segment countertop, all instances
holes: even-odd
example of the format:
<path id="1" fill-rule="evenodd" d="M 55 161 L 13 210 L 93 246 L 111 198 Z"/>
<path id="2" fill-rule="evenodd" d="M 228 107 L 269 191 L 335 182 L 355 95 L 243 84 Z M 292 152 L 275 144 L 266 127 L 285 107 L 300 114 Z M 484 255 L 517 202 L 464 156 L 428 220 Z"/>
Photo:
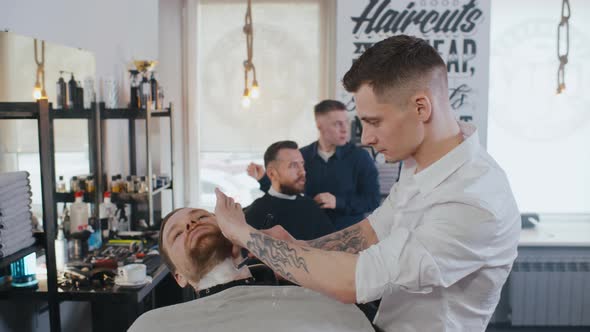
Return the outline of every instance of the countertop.
<path id="1" fill-rule="evenodd" d="M 544 222 L 542 221 L 533 228 L 522 229 L 519 243 L 519 247 L 590 247 L 590 221 L 558 221 Z"/>

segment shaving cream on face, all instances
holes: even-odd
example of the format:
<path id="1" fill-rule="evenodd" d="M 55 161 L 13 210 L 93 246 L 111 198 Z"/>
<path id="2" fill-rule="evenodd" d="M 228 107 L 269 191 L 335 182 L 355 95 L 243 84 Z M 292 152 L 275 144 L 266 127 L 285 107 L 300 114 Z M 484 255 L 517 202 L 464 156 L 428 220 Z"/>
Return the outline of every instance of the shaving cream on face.
<path id="1" fill-rule="evenodd" d="M 198 284 L 197 290 L 204 289 L 212 287 L 221 284 L 227 283 L 236 280 L 248 278 L 252 276 L 247 266 L 237 269 L 232 258 L 228 258 L 216 266 L 208 273 L 202 277 Z"/>

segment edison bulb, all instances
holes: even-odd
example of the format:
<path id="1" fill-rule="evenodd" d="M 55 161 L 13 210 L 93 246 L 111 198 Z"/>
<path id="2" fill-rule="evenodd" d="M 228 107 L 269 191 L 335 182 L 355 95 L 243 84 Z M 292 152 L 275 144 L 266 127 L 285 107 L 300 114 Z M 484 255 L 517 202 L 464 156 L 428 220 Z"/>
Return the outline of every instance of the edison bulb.
<path id="1" fill-rule="evenodd" d="M 41 99 L 43 96 L 40 83 L 39 84 L 39 80 L 37 80 L 34 86 L 33 95 L 34 99 L 37 100 Z"/>
<path id="2" fill-rule="evenodd" d="M 34 88 L 33 95 L 34 99 L 37 100 L 41 99 L 42 97 L 42 93 L 40 87 L 35 86 L 37 87 Z"/>
<path id="3" fill-rule="evenodd" d="M 250 100 L 249 96 L 243 96 L 241 102 L 242 107 L 245 109 L 249 109 L 251 104 L 251 100 Z"/>
<path id="4" fill-rule="evenodd" d="M 259 88 L 257 84 L 254 84 L 251 89 L 250 94 L 253 99 L 257 99 L 258 98 L 260 93 Z"/>

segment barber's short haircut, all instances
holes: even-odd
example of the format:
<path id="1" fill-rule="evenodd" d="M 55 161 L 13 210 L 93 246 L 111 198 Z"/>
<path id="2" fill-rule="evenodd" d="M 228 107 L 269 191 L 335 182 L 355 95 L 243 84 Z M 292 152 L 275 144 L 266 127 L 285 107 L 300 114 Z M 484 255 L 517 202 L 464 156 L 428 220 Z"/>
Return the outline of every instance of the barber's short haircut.
<path id="1" fill-rule="evenodd" d="M 268 164 L 276 160 L 278 155 L 279 151 L 283 149 L 298 149 L 298 146 L 296 142 L 288 140 L 283 141 L 279 141 L 272 144 L 268 147 L 264 154 L 264 164 L 267 169 Z"/>
<path id="2" fill-rule="evenodd" d="M 159 252 L 162 259 L 168 268 L 172 273 L 174 273 L 176 269 L 169 255 L 167 250 L 164 246 L 164 238 L 163 240 L 164 229 L 166 224 L 173 215 L 177 212 L 183 208 L 178 208 L 167 214 L 163 219 L 161 223 L 160 229 L 159 240 Z"/>
<path id="3" fill-rule="evenodd" d="M 314 106 L 314 115 L 316 116 L 320 115 L 325 114 L 331 111 L 345 111 L 347 110 L 345 105 L 341 102 L 336 100 L 324 100 Z"/>
<path id="4" fill-rule="evenodd" d="M 352 65 L 348 72 L 343 77 L 344 88 L 351 93 L 358 91 L 362 84 L 369 84 L 378 98 L 382 98 L 393 89 L 403 89 L 422 79 L 427 77 L 435 70 L 441 70 L 446 81 L 447 72 L 445 63 L 437 51 L 423 39 L 405 35 L 396 35 L 383 40 L 375 44 L 364 52 Z"/>

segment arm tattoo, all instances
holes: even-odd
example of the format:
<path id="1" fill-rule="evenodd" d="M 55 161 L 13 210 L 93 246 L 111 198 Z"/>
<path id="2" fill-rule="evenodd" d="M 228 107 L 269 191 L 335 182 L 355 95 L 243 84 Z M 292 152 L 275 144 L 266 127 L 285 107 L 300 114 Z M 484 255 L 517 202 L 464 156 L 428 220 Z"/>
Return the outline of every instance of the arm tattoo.
<path id="1" fill-rule="evenodd" d="M 356 225 L 340 231 L 314 240 L 307 241 L 308 245 L 314 248 L 331 251 L 342 251 L 355 254 L 368 247 L 368 241 L 362 233 L 360 225 Z"/>
<path id="2" fill-rule="evenodd" d="M 247 249 L 253 254 L 270 266 L 273 270 L 281 275 L 291 282 L 298 283 L 292 273 L 287 271 L 290 269 L 302 269 L 309 273 L 305 259 L 299 256 L 297 252 L 294 248 L 290 247 L 288 243 L 284 241 L 274 239 L 264 234 L 254 232 L 250 234 L 251 239 L 246 244 Z M 308 249 L 300 248 L 304 251 L 309 251 Z"/>

